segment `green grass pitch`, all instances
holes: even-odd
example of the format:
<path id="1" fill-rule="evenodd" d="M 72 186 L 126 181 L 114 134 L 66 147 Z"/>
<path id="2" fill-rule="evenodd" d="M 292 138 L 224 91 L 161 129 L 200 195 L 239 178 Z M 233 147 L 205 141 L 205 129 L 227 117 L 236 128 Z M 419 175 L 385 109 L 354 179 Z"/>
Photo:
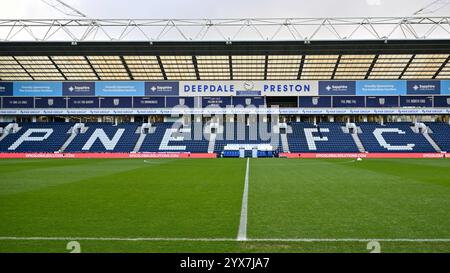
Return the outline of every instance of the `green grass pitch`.
<path id="1" fill-rule="evenodd" d="M 82 252 L 367 252 L 367 239 L 380 239 L 381 252 L 450 252 L 450 159 L 368 159 L 361 161 L 349 159 L 250 159 L 247 225 L 247 241 L 236 241 L 239 228 L 247 159 L 28 159 L 15 160 L 0 160 L 0 252 L 69 252 L 65 246 L 73 239 L 80 243 Z"/>

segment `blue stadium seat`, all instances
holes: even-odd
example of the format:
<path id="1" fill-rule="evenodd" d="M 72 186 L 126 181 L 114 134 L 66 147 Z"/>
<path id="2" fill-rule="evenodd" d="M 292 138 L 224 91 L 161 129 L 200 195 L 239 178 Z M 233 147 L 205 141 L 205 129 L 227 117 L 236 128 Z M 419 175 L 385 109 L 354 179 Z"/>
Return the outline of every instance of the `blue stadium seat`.
<path id="1" fill-rule="evenodd" d="M 429 134 L 435 142 L 441 149 L 443 151 L 450 152 L 450 125 L 445 123 L 426 123 L 427 126 L 431 129 L 433 133 Z"/>
<path id="2" fill-rule="evenodd" d="M 381 125 L 377 123 L 358 123 L 357 125 L 361 128 L 362 132 L 359 136 L 367 152 L 400 152 L 404 153 L 411 152 L 436 152 L 432 146 L 422 134 L 414 133 L 411 127 L 411 123 L 405 122 L 399 122 L 395 123 L 388 123 L 384 125 Z M 383 145 L 379 143 L 383 138 L 387 142 Z M 378 133 L 382 132 L 382 138 L 376 134 L 376 129 Z"/>
<path id="3" fill-rule="evenodd" d="M 368 123 L 357 123 L 361 130 L 359 137 L 367 152 L 435 152 L 434 148 L 423 135 L 413 131 L 410 123 L 405 122 L 382 124 Z M 293 131 L 287 135 L 290 152 L 322 152 L 326 153 L 353 152 L 359 151 L 351 135 L 343 131 L 344 123 L 320 123 L 317 127 L 310 123 L 293 122 L 289 124 Z M 83 133 L 79 133 L 67 147 L 65 152 L 132 152 L 140 136 L 138 131 L 139 123 L 126 123 L 115 125 L 108 123 L 86 123 L 87 130 Z M 24 123 L 19 125 L 19 131 L 5 136 L 0 142 L 0 152 L 57 152 L 70 136 L 70 128 L 75 124 L 71 123 Z M 195 127 L 203 128 L 204 124 L 192 124 L 184 127 L 172 122 L 152 124 L 154 131 L 146 135 L 139 152 L 180 152 L 203 153 L 208 152 L 209 140 L 204 137 L 202 129 L 200 139 L 194 139 Z M 258 157 L 271 157 L 282 151 L 279 134 L 275 135 L 275 139 L 271 138 L 271 129 L 267 134 L 263 134 L 258 130 L 252 131 L 252 126 L 242 126 L 232 122 L 230 127 L 218 130 L 214 151 L 220 155 L 224 150 L 235 149 L 231 152 L 227 150 L 227 156 L 232 157 L 239 156 L 239 147 L 246 147 L 245 155 L 251 157 L 252 151 L 255 147 L 259 148 Z M 442 123 L 426 123 L 432 130 L 431 136 L 443 151 L 450 151 L 450 125 Z M 261 146 L 274 146 L 275 150 L 267 151 Z M 230 139 L 224 139 L 231 128 L 232 132 Z M 174 129 L 171 133 L 168 129 Z"/>
<path id="4" fill-rule="evenodd" d="M 292 133 L 288 135 L 288 140 L 290 152 L 358 152 L 358 148 L 355 143 L 351 135 L 343 132 L 342 127 L 346 125 L 343 123 L 321 123 L 316 127 L 311 123 L 293 122 L 289 124 L 292 129 Z M 305 131 L 311 131 L 311 134 L 306 134 Z M 308 146 L 308 141 L 308 137 L 310 143 Z"/>
<path id="5" fill-rule="evenodd" d="M 0 122 L 0 128 L 4 128 L 10 123 L 7 122 Z"/>
<path id="6" fill-rule="evenodd" d="M 146 136 L 139 152 L 180 152 L 203 153 L 207 153 L 208 151 L 209 140 L 206 139 L 202 132 L 199 140 L 195 136 L 195 131 L 194 127 L 199 127 L 203 124 L 198 124 L 194 125 L 193 123 L 189 126 L 183 126 L 179 123 L 168 122 L 164 123 L 155 123 L 151 126 L 156 127 L 155 132 L 147 135 Z M 161 144 L 165 135 L 171 138 L 168 142 L 166 146 L 162 145 Z M 172 133 L 166 131 L 170 129 L 175 129 Z"/>
<path id="7" fill-rule="evenodd" d="M 250 126 L 239 124 L 235 122 L 223 126 L 223 133 L 217 134 L 214 151 L 217 153 L 219 153 L 224 150 L 224 147 L 229 144 L 238 146 L 240 144 L 248 146 L 255 145 L 264 144 L 268 145 L 269 144 L 273 147 L 275 151 L 282 152 L 281 142 L 280 139 L 279 134 L 272 134 L 272 130 L 270 124 L 268 124 L 267 129 L 267 133 L 262 133 L 256 124 Z M 248 153 L 250 157 L 252 152 L 247 150 L 246 157 Z M 227 132 L 230 128 L 233 132 L 231 133 Z"/>
<path id="8" fill-rule="evenodd" d="M 118 125 L 114 125 L 110 123 L 86 123 L 85 125 L 89 129 L 84 133 L 79 133 L 65 150 L 65 152 L 131 152 L 133 149 L 140 135 L 136 131 L 140 124 L 136 123 L 123 123 Z M 85 146 L 94 133 L 98 136 L 105 134 L 111 142 L 106 141 L 104 145 L 98 137 L 90 147 Z M 114 136 L 120 136 L 120 139 L 116 142 L 114 142 Z"/>
<path id="9" fill-rule="evenodd" d="M 19 125 L 20 128 L 18 132 L 7 135 L 0 143 L 0 152 L 54 152 L 59 150 L 69 136 L 68 131 L 73 125 L 73 123 L 24 123 Z M 29 133 L 28 137 L 24 134 L 28 132 Z"/>
<path id="10" fill-rule="evenodd" d="M 235 150 L 224 150 L 222 156 L 228 158 L 226 157 L 235 158 L 240 156 L 240 152 Z"/>

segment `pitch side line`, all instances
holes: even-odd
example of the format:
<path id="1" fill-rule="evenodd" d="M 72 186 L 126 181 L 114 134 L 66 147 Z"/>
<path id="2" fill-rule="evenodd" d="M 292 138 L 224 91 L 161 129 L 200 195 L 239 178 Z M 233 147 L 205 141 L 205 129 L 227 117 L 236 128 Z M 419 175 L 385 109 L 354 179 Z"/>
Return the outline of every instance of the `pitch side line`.
<path id="1" fill-rule="evenodd" d="M 75 240 L 84 241 L 193 241 L 216 242 L 236 242 L 238 239 L 230 238 L 158 238 L 142 237 L 130 238 L 108 237 L 0 237 L 0 241 L 77 241 Z M 371 241 L 386 242 L 437 242 L 450 243 L 450 238 L 440 238 L 428 239 L 422 238 L 418 239 L 402 238 L 325 238 L 246 238 L 246 242 L 367 242 Z"/>
<path id="2" fill-rule="evenodd" d="M 240 241 L 247 240 L 247 221 L 248 201 L 248 194 L 249 174 L 249 158 L 247 158 L 246 168 L 245 181 L 244 189 L 243 193 L 242 204 L 241 212 L 239 229 L 237 239 L 238 240 Z"/>

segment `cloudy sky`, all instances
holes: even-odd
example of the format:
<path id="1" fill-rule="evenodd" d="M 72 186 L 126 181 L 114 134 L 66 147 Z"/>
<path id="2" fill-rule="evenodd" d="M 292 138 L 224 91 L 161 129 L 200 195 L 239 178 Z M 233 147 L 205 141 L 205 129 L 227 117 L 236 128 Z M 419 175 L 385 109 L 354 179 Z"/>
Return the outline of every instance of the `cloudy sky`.
<path id="1" fill-rule="evenodd" d="M 69 4 L 86 14 L 91 18 L 144 18 L 148 19 L 159 18 L 233 18 L 256 17 L 310 17 L 387 16 L 407 16 L 434 1 L 432 0 L 64 0 Z M 40 0 L 0 0 L 0 19 L 19 18 L 62 18 L 67 17 L 48 6 Z M 433 14 L 435 15 L 446 15 L 450 13 L 449 5 Z"/>

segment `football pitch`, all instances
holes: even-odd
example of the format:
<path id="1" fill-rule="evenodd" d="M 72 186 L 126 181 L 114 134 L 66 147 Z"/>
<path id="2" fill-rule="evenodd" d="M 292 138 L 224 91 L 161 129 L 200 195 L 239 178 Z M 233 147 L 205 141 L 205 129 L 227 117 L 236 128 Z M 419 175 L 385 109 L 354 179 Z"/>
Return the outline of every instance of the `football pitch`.
<path id="1" fill-rule="evenodd" d="M 381 252 L 450 252 L 450 159 L 365 159 L 361 161 L 350 159 L 86 159 L 21 159 L 17 160 L 0 160 L 0 252 L 70 252 L 66 245 L 72 241 L 78 242 L 82 252 L 363 252 L 368 253 L 367 244 L 373 240 L 380 244 Z"/>

